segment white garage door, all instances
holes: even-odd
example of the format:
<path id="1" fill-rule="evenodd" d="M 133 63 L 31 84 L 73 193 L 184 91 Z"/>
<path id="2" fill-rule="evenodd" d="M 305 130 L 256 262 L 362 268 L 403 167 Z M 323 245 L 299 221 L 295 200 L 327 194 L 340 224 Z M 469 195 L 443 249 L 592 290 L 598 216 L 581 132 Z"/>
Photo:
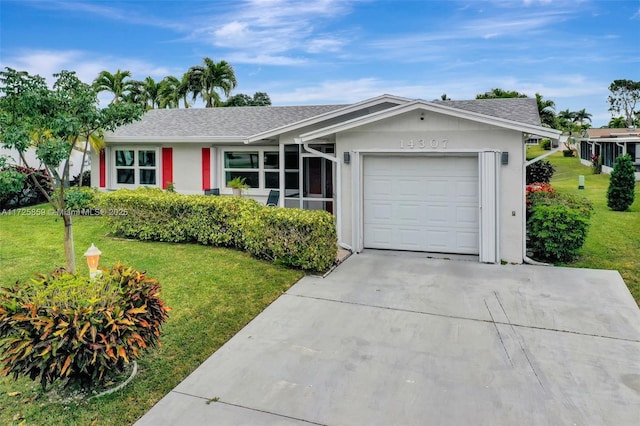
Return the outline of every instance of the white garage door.
<path id="1" fill-rule="evenodd" d="M 364 236 L 364 247 L 372 248 L 468 254 L 478 254 L 479 228 L 478 173 L 478 158 L 450 156 L 431 157 L 421 156 L 367 156 L 364 160 L 364 192 L 363 196 Z"/>

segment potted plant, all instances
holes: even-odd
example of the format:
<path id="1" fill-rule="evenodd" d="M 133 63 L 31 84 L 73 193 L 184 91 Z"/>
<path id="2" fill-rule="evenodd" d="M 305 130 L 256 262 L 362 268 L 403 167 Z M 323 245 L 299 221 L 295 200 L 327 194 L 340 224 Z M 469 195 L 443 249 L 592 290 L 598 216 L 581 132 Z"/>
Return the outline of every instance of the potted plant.
<path id="1" fill-rule="evenodd" d="M 240 196 L 242 193 L 242 191 L 250 187 L 249 185 L 245 183 L 246 179 L 245 177 L 236 177 L 227 182 L 227 186 L 231 188 L 232 188 L 233 194 L 233 195 Z"/>

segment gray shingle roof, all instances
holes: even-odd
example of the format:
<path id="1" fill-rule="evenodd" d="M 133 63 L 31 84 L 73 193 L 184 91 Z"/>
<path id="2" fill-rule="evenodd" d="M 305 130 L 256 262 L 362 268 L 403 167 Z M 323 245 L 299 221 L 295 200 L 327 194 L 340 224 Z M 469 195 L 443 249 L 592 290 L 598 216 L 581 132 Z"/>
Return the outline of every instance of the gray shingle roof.
<path id="1" fill-rule="evenodd" d="M 450 101 L 436 101 L 435 103 L 439 103 L 447 106 L 499 118 L 506 119 L 522 123 L 540 126 L 541 123 L 538 111 L 537 101 L 532 98 L 502 98 L 498 99 L 484 99 L 472 100 Z"/>
<path id="2" fill-rule="evenodd" d="M 316 105 L 314 106 L 282 106 L 172 109 L 151 110 L 146 112 L 141 120 L 119 128 L 114 132 L 106 134 L 106 139 L 115 138 L 151 138 L 165 137 L 169 138 L 212 137 L 246 138 L 264 132 L 296 123 L 315 116 L 342 108 L 348 105 Z M 508 98 L 459 101 L 437 101 L 433 103 L 463 110 L 533 125 L 540 125 L 536 99 L 528 98 Z"/>
<path id="3" fill-rule="evenodd" d="M 200 108 L 151 110 L 145 113 L 141 120 L 119 128 L 114 132 L 107 134 L 107 140 L 111 135 L 119 138 L 128 137 L 204 137 L 208 136 L 245 138 L 256 134 L 300 121 L 318 115 L 344 107 L 346 105 L 318 105 L 314 106 L 284 106 L 250 107 Z"/>

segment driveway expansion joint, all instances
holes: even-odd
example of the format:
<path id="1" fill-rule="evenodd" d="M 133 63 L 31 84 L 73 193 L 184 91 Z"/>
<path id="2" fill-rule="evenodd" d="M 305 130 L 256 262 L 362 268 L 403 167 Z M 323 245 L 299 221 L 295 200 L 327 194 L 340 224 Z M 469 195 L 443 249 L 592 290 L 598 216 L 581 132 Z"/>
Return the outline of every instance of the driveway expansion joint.
<path id="1" fill-rule="evenodd" d="M 613 340 L 636 343 L 640 343 L 640 339 L 610 336 L 598 334 L 587 333 L 571 330 L 544 327 L 540 326 L 529 325 L 500 321 L 494 321 L 490 319 L 485 319 L 468 317 L 431 312 L 420 311 L 416 310 L 363 303 L 315 296 L 310 296 L 299 294 L 284 293 L 283 296 L 287 296 L 324 301 L 352 305 L 357 306 L 374 308 L 411 313 L 434 316 L 445 318 L 455 319 L 505 325 L 515 327 L 571 334 L 589 337 L 594 337 Z"/>
<path id="2" fill-rule="evenodd" d="M 328 426 L 328 425 L 304 419 L 264 410 L 250 407 L 239 404 L 229 403 L 231 402 L 226 402 L 221 399 L 216 399 L 214 402 L 211 398 L 207 398 L 200 396 L 187 393 L 173 390 L 172 392 L 178 394 L 203 400 L 207 405 L 212 404 L 222 404 L 235 407 L 271 415 L 298 421 L 314 425 L 323 426 Z"/>

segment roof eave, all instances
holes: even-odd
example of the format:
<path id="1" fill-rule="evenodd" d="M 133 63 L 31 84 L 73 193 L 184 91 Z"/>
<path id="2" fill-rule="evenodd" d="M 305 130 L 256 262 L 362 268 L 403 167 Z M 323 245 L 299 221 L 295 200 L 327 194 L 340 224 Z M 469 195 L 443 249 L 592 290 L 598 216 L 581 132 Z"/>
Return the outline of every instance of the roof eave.
<path id="1" fill-rule="evenodd" d="M 252 143 L 268 139 L 286 132 L 290 132 L 303 127 L 311 125 L 346 114 L 365 108 L 381 104 L 387 102 L 396 102 L 400 105 L 411 101 L 411 99 L 401 97 L 392 95 L 382 95 L 377 97 L 372 98 L 331 111 L 308 118 L 300 121 L 263 132 L 252 136 L 247 139 L 247 143 Z"/>
<path id="2" fill-rule="evenodd" d="M 247 138 L 238 136 L 108 136 L 104 138 L 106 143 L 244 143 Z"/>
<path id="3" fill-rule="evenodd" d="M 384 119 L 415 110 L 425 110 L 480 122 L 500 127 L 524 132 L 558 140 L 562 132 L 544 127 L 486 115 L 421 100 L 417 100 L 412 102 L 395 107 L 324 128 L 303 134 L 299 137 L 303 143 L 335 133 L 351 129 L 358 126 L 372 123 Z"/>

